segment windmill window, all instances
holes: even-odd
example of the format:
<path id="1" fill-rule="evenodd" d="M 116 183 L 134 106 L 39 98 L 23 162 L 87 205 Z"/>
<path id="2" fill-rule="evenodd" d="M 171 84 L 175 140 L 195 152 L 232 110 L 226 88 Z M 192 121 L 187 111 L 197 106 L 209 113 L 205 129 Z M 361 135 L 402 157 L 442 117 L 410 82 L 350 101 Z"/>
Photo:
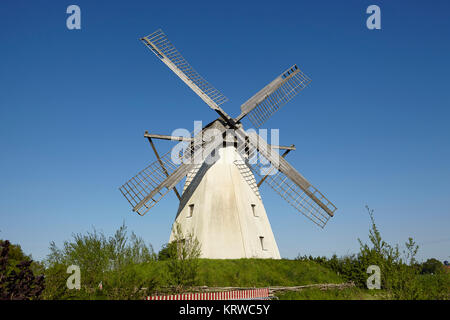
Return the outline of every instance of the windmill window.
<path id="1" fill-rule="evenodd" d="M 264 240 L 264 238 L 265 237 L 261 236 L 258 238 L 260 239 L 261 249 L 265 251 L 266 250 Z"/>
<path id="2" fill-rule="evenodd" d="M 194 210 L 194 204 L 190 204 L 189 207 L 188 215 L 187 216 L 188 218 L 192 217 Z"/>
<path id="3" fill-rule="evenodd" d="M 256 217 L 258 217 L 256 210 L 256 205 L 255 204 L 251 204 L 253 216 Z"/>

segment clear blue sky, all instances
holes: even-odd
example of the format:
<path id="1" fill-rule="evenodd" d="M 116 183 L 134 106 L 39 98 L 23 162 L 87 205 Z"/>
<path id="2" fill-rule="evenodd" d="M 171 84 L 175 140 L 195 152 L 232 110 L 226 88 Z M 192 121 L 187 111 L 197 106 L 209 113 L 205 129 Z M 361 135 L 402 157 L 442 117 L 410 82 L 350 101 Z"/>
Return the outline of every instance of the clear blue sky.
<path id="1" fill-rule="evenodd" d="M 193 120 L 211 121 L 217 116 L 138 40 L 161 27 L 193 67 L 231 100 L 222 106 L 230 115 L 238 115 L 240 104 L 295 62 L 312 80 L 312 84 L 266 123 L 269 128 L 279 128 L 281 144 L 295 144 L 298 150 L 289 154 L 288 160 L 338 207 L 335 218 L 322 230 L 294 210 L 267 186 L 262 189 L 263 200 L 282 256 L 292 258 L 298 254 L 327 255 L 357 252 L 357 237 L 367 241 L 369 219 L 363 207 L 367 204 L 375 210 L 376 221 L 386 241 L 403 244 L 410 235 L 421 245 L 419 258 L 449 259 L 450 230 L 450 59 L 450 3 L 445 1 L 216 1 L 4 1 L 0 5 L 0 236 L 20 245 L 38 260 L 46 256 L 50 240 L 60 245 L 74 233 L 97 229 L 110 234 L 123 222 L 158 250 L 167 241 L 177 207 L 176 197 L 171 193 L 144 217 L 134 214 L 118 190 L 120 185 L 155 158 L 142 133 L 146 130 L 167 135 L 177 128 L 193 129 Z M 366 29 L 366 7 L 375 3 L 381 7 L 382 30 Z M 71 3 L 81 6 L 82 30 L 67 30 L 66 9 Z M 161 150 L 167 149 L 172 143 L 157 141 Z"/>

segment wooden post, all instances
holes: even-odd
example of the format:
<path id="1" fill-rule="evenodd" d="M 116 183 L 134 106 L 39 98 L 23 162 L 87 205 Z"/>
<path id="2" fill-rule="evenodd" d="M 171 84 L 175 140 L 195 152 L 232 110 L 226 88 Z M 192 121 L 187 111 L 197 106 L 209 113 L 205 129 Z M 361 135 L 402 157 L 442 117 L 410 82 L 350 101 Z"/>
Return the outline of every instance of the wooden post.
<path id="1" fill-rule="evenodd" d="M 162 161 L 155 147 L 151 138 L 149 137 L 147 137 L 148 140 L 162 168 L 167 177 L 169 177 L 169 174 Z M 175 186 L 174 186 L 173 190 L 179 200 L 181 200 L 181 197 L 177 190 Z"/>

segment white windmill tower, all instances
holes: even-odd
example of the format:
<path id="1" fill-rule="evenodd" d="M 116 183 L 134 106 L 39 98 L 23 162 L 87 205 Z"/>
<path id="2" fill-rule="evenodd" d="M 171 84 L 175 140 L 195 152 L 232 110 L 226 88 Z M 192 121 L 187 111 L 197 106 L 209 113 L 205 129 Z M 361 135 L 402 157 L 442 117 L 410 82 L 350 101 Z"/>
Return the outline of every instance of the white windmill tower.
<path id="1" fill-rule="evenodd" d="M 310 79 L 298 69 L 296 65 L 284 72 L 241 106 L 241 114 L 233 119 L 219 106 L 228 99 L 202 78 L 181 55 L 160 29 L 140 40 L 204 101 L 207 105 L 219 114 L 219 118 L 196 132 L 190 138 L 144 133 L 158 159 L 121 186 L 120 190 L 138 214 L 143 215 L 167 194 L 170 190 L 174 190 L 180 202 L 175 221 L 181 225 L 183 231 L 193 232 L 201 244 L 202 258 L 281 258 L 259 191 L 259 186 L 265 181 L 283 198 L 297 210 L 322 228 L 334 214 L 336 207 L 283 158 L 291 150 L 295 150 L 294 146 L 286 147 L 270 145 L 254 131 L 244 131 L 241 121 L 247 116 L 257 129 L 275 112 L 309 84 Z M 162 156 L 158 154 L 152 138 L 180 141 L 186 143 L 186 148 L 180 153 L 170 151 Z M 178 192 L 176 185 L 186 177 L 182 195 Z M 280 158 L 278 149 L 286 150 Z M 172 228 L 171 241 L 173 238 L 174 228 Z M 255 175 L 260 179 L 257 184 Z"/>

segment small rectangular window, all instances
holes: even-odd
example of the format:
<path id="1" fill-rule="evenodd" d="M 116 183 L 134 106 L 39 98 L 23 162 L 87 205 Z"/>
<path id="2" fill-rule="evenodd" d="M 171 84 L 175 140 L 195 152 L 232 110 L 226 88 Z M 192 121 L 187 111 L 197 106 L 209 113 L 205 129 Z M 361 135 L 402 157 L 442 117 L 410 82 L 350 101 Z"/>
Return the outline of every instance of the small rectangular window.
<path id="1" fill-rule="evenodd" d="M 190 204 L 189 207 L 188 215 L 187 216 L 188 218 L 192 217 L 194 209 L 194 204 Z"/>
<path id="2" fill-rule="evenodd" d="M 256 210 L 255 211 L 256 207 L 255 209 L 256 205 L 255 204 L 251 204 L 253 216 L 256 217 L 258 217 Z"/>
<path id="3" fill-rule="evenodd" d="M 266 250 L 264 242 L 264 237 L 262 236 L 258 237 L 260 238 L 260 241 L 262 250 Z"/>

